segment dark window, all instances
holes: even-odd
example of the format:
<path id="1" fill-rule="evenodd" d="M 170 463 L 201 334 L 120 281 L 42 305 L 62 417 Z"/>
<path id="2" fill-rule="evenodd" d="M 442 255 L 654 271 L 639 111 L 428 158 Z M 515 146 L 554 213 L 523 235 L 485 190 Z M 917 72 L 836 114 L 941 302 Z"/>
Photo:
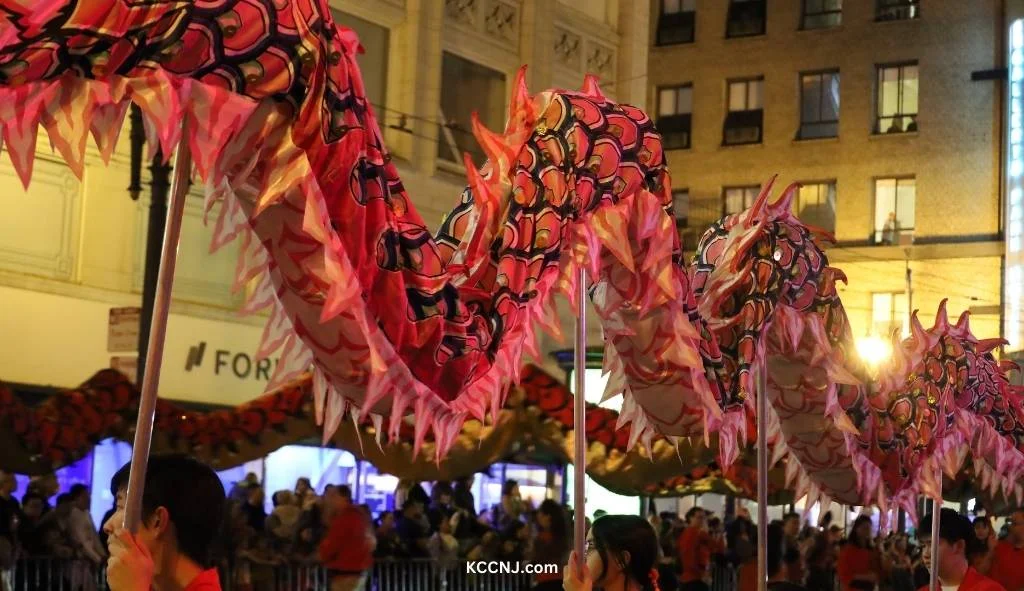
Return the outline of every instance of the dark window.
<path id="1" fill-rule="evenodd" d="M 801 123 L 798 138 L 807 139 L 834 137 L 838 136 L 838 127 L 840 96 L 840 80 L 839 73 L 835 71 L 801 74 Z"/>
<path id="2" fill-rule="evenodd" d="M 873 239 L 876 244 L 891 245 L 907 245 L 913 242 L 915 219 L 916 179 L 911 178 L 880 178 L 875 180 L 875 207 Z"/>
<path id="3" fill-rule="evenodd" d="M 677 226 L 681 228 L 688 226 L 689 212 L 689 206 L 690 198 L 688 189 L 672 190 L 673 204 L 673 209 Z"/>
<path id="4" fill-rule="evenodd" d="M 792 211 L 800 220 L 806 224 L 831 232 L 835 232 L 836 202 L 836 181 L 826 181 L 802 184 L 792 204 Z"/>
<path id="5" fill-rule="evenodd" d="M 916 132 L 918 129 L 916 120 L 918 113 L 919 73 L 917 63 L 878 67 L 877 96 L 876 108 L 877 118 L 875 133 L 893 133 Z"/>
<path id="6" fill-rule="evenodd" d="M 766 31 L 766 0 L 730 0 L 727 21 L 727 29 L 726 36 L 730 38 L 737 37 L 764 35 Z"/>
<path id="7" fill-rule="evenodd" d="M 695 35 L 695 6 L 696 0 L 661 0 L 661 8 L 659 14 L 656 41 L 656 45 L 668 45 L 693 43 Z"/>
<path id="8" fill-rule="evenodd" d="M 760 191 L 760 187 L 756 185 L 751 186 L 733 187 L 728 187 L 723 190 L 723 215 L 728 215 L 740 213 L 750 208 L 756 199 Z"/>
<path id="9" fill-rule="evenodd" d="M 444 51 L 442 61 L 441 113 L 445 123 L 439 131 L 437 155 L 439 159 L 462 164 L 463 160 L 462 154 L 468 152 L 477 165 L 481 165 L 486 158 L 472 132 L 471 115 L 476 110 L 482 124 L 491 129 L 500 129 L 504 125 L 505 101 L 505 79 L 504 74 Z"/>
<path id="10" fill-rule="evenodd" d="M 658 114 L 656 125 L 662 135 L 663 145 L 666 150 L 690 148 L 692 100 L 692 88 L 690 84 L 679 86 L 659 89 L 658 96 Z"/>
<path id="11" fill-rule="evenodd" d="M 919 18 L 919 0 L 877 0 L 876 11 L 876 19 L 880 21 L 909 20 Z"/>
<path id="12" fill-rule="evenodd" d="M 804 0 L 801 28 L 806 29 L 818 29 L 835 27 L 840 25 L 842 21 L 842 0 Z"/>
<path id="13" fill-rule="evenodd" d="M 763 112 L 763 99 L 762 94 L 763 78 L 746 80 L 730 81 L 728 85 L 728 111 L 724 125 L 723 136 L 723 145 L 733 145 L 757 143 L 762 142 Z"/>

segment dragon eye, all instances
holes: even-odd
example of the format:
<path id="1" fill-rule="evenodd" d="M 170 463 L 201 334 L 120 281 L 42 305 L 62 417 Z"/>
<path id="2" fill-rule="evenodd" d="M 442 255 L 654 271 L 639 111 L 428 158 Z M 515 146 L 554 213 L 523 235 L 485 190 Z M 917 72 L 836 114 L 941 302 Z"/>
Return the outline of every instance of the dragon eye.
<path id="1" fill-rule="evenodd" d="M 773 258 L 776 262 L 781 261 L 782 257 L 782 253 L 781 249 L 776 249 L 773 254 Z"/>

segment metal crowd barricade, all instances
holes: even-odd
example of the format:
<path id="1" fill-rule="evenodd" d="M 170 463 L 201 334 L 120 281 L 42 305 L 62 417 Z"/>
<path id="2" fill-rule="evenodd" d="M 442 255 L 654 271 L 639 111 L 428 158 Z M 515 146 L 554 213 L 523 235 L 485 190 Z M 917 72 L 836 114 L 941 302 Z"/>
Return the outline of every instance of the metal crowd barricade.
<path id="1" fill-rule="evenodd" d="M 532 577 L 523 569 L 518 573 L 467 573 L 467 561 L 459 561 L 448 564 L 446 569 L 430 559 L 378 559 L 368 575 L 365 587 L 365 591 L 528 591 L 532 585 Z M 11 591 L 107 591 L 104 569 L 82 560 L 67 560 L 51 558 L 29 558 L 18 561 L 10 573 Z M 256 571 L 239 563 L 220 570 L 223 591 L 331 591 L 328 573 L 318 565 L 291 564 L 273 567 L 271 577 L 254 576 Z"/>

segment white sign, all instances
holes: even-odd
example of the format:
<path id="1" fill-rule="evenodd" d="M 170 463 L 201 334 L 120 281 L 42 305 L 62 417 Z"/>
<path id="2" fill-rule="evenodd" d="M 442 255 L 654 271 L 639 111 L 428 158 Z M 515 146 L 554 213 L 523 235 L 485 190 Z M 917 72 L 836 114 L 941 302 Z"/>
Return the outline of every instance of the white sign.
<path id="1" fill-rule="evenodd" d="M 107 351 L 111 353 L 118 352 L 131 352 L 138 351 L 138 345 L 140 329 L 141 309 L 137 307 L 123 307 L 121 308 L 111 308 L 109 313 L 107 347 Z"/>
<path id="2" fill-rule="evenodd" d="M 138 379 L 137 375 L 138 371 L 138 355 L 130 356 L 115 356 L 110 358 L 110 367 L 115 370 L 125 375 L 133 383 L 137 383 Z"/>

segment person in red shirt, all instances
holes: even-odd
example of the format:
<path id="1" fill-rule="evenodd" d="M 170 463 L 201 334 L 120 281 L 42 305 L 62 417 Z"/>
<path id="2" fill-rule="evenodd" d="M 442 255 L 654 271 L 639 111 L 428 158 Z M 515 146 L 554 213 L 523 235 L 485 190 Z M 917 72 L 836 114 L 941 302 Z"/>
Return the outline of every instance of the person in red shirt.
<path id="1" fill-rule="evenodd" d="M 837 565 L 837 572 L 841 585 L 842 591 L 871 591 L 877 586 L 879 579 L 878 556 L 871 544 L 872 524 L 869 516 L 861 515 L 855 520 L 847 541 L 843 545 L 839 553 Z"/>
<path id="2" fill-rule="evenodd" d="M 1007 524 L 1009 532 L 1007 538 L 999 542 L 993 553 L 989 576 L 1000 584 L 1008 591 L 1024 591 L 1024 509 L 1018 509 L 1009 517 Z"/>
<path id="3" fill-rule="evenodd" d="M 689 510 L 686 515 L 687 526 L 679 536 L 677 544 L 682 572 L 680 579 L 681 591 L 708 591 L 710 582 L 710 574 L 709 570 L 712 554 L 724 552 L 724 541 L 719 537 L 715 537 L 709 534 L 706 527 L 706 512 L 697 506 Z"/>
<path id="4" fill-rule="evenodd" d="M 970 558 L 984 549 L 969 519 L 952 509 L 944 508 L 939 513 L 939 534 L 938 581 L 944 591 L 951 589 L 958 591 L 1005 591 L 1002 585 L 979 573 L 970 564 Z M 926 565 L 930 565 L 931 534 L 934 515 L 928 514 L 919 523 L 919 539 L 924 549 L 924 560 Z M 929 591 L 929 586 L 925 585 L 918 591 Z"/>
<path id="5" fill-rule="evenodd" d="M 330 524 L 327 532 L 319 547 L 319 556 L 329 575 L 331 591 L 364 591 L 368 570 L 372 567 L 373 561 L 372 555 L 376 545 L 376 539 L 369 519 L 361 509 L 353 505 L 351 489 L 345 484 L 334 488 L 329 494 L 325 492 L 325 505 L 330 516 Z"/>
<path id="6" fill-rule="evenodd" d="M 130 465 L 125 465 L 112 477 L 111 490 L 116 500 L 116 510 L 102 527 L 108 536 L 109 557 L 106 572 L 109 591 L 221 591 L 217 570 L 212 565 L 211 551 L 225 514 L 225 491 L 216 473 L 201 462 L 183 455 L 153 455 L 149 460 L 146 472 L 142 502 L 142 522 L 137 533 L 133 534 L 123 528 L 124 512 Z"/>

